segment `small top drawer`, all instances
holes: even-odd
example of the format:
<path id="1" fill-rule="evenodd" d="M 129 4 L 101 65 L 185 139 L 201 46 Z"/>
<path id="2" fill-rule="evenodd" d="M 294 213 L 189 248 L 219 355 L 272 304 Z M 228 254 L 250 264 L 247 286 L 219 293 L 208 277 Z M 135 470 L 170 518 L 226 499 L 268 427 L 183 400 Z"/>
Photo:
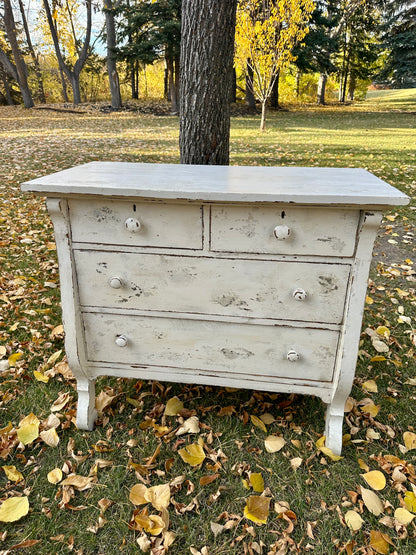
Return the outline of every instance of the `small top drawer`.
<path id="1" fill-rule="evenodd" d="M 232 205 L 218 205 L 211 208 L 211 250 L 221 252 L 263 253 L 289 255 L 340 256 L 353 256 L 355 247 L 357 229 L 360 212 L 356 210 L 352 210 L 318 207 L 283 207 Z"/>
<path id="2" fill-rule="evenodd" d="M 200 205 L 174 203 L 135 202 L 134 199 L 130 202 L 114 200 L 89 200 L 71 200 L 69 204 L 72 238 L 73 242 L 109 244 L 133 246 L 202 249 L 202 209 Z"/>

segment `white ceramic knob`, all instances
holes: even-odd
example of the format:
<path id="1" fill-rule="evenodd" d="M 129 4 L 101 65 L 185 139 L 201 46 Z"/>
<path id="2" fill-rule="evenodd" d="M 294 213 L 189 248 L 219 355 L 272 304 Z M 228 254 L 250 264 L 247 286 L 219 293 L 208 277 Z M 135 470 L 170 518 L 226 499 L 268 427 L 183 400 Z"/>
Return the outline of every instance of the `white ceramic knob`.
<path id="1" fill-rule="evenodd" d="M 116 345 L 120 347 L 124 347 L 126 346 L 128 341 L 126 336 L 124 335 L 121 335 L 117 336 L 115 341 Z"/>
<path id="2" fill-rule="evenodd" d="M 296 300 L 301 301 L 305 300 L 307 296 L 307 295 L 306 291 L 300 288 L 298 288 L 293 292 L 293 296 Z"/>
<path id="3" fill-rule="evenodd" d="M 287 359 L 291 362 L 295 362 L 299 360 L 300 356 L 295 350 L 289 350 L 287 354 Z"/>
<path id="4" fill-rule="evenodd" d="M 137 219 L 133 218 L 127 218 L 125 222 L 125 228 L 130 232 L 134 233 L 139 232 L 141 228 L 141 224 L 140 223 Z"/>
<path id="5" fill-rule="evenodd" d="M 122 280 L 118 277 L 114 276 L 116 277 L 112 277 L 109 281 L 110 286 L 115 289 L 117 289 L 121 288 L 122 284 Z"/>
<path id="6" fill-rule="evenodd" d="M 290 234 L 290 230 L 288 226 L 284 225 L 278 225 L 274 228 L 273 232 L 276 239 L 280 240 L 284 240 L 288 238 Z"/>

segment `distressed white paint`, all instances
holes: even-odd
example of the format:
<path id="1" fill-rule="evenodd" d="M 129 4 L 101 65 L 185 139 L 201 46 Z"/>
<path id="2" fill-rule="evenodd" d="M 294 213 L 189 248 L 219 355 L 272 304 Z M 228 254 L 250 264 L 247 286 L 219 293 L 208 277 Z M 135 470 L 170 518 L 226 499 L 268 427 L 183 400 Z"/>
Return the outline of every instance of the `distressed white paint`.
<path id="1" fill-rule="evenodd" d="M 80 293 L 81 305 L 176 312 L 278 319 L 299 320 L 340 324 L 343 320 L 345 296 L 350 270 L 350 265 L 291 262 L 273 262 L 265 260 L 239 260 L 147 254 L 139 255 L 131 253 L 74 250 Z M 94 288 L 89 287 L 92 278 L 94 282 Z M 113 283 L 120 283 L 120 287 L 114 287 Z"/>
<path id="2" fill-rule="evenodd" d="M 234 386 L 319 395 L 328 405 L 326 421 L 327 444 L 336 454 L 341 452 L 343 408 L 353 382 L 372 245 L 382 214 L 375 209 L 409 203 L 405 195 L 363 170 L 324 168 L 252 168 L 111 163 L 88 164 L 23 184 L 23 189 L 48 195 L 48 207 L 54 224 L 60 270 L 62 304 L 68 360 L 78 383 L 78 427 L 91 430 L 95 416 L 93 383 L 98 375 L 109 375 Z"/>
<path id="3" fill-rule="evenodd" d="M 303 255 L 352 256 L 354 251 L 359 214 L 359 210 L 347 210 L 317 207 L 313 209 L 309 207 L 271 206 L 220 205 L 211 207 L 211 247 L 213 251 L 237 252 L 272 253 L 295 255 Z M 276 237 L 276 226 L 279 230 L 278 237 Z M 284 227 L 288 232 L 279 229 Z"/>

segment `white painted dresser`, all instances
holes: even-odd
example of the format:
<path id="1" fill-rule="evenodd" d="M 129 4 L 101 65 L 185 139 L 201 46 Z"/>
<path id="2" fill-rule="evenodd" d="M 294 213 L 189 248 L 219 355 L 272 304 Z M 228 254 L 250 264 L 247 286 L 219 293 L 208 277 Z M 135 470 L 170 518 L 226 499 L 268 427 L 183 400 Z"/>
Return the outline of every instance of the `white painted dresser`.
<path id="1" fill-rule="evenodd" d="M 192 166 L 106 162 L 94 162 L 24 183 L 22 189 L 47 196 L 47 206 L 53 222 L 59 261 L 66 350 L 70 366 L 77 380 L 78 396 L 77 426 L 92 430 L 95 416 L 95 380 L 99 374 L 317 395 L 327 404 L 326 445 L 336 453 L 341 453 L 344 406 L 354 377 L 371 252 L 383 209 L 409 203 L 405 195 L 362 169 Z"/>

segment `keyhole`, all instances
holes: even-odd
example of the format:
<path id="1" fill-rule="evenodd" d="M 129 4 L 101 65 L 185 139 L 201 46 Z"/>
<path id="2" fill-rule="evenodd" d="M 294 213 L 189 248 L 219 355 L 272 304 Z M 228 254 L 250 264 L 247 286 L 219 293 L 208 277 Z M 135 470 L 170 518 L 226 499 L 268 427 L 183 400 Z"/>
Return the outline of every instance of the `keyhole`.
<path id="1" fill-rule="evenodd" d="M 137 205 L 133 204 L 133 211 L 136 212 L 136 206 Z"/>
<path id="2" fill-rule="evenodd" d="M 284 219 L 286 214 L 285 215 L 285 211 L 282 211 L 281 214 L 281 218 Z"/>

